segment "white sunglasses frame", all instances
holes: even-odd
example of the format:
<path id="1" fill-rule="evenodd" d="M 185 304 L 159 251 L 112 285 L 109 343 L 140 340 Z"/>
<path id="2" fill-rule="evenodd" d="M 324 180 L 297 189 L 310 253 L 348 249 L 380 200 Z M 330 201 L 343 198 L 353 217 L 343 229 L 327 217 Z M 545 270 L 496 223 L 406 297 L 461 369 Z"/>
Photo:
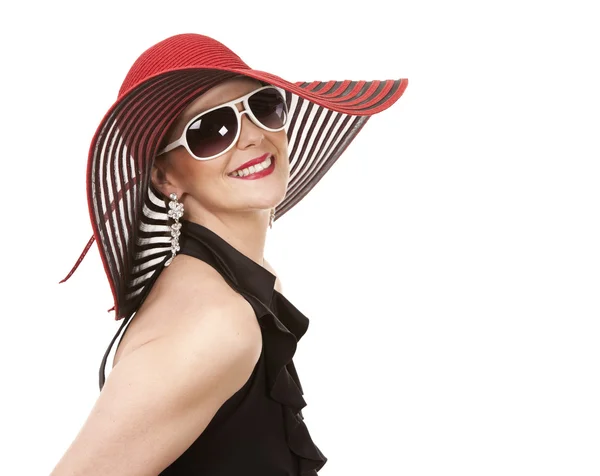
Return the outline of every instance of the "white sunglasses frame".
<path id="1" fill-rule="evenodd" d="M 283 130 L 286 126 L 289 120 L 289 113 L 287 104 L 285 90 L 271 85 L 267 85 L 259 88 L 245 95 L 231 101 L 216 106 L 200 113 L 196 115 L 187 122 L 180 137 L 176 140 L 172 142 L 158 152 L 157 156 L 164 154 L 182 145 L 194 159 L 201 161 L 211 160 L 220 156 L 231 150 L 238 141 L 241 131 L 241 120 L 242 114 L 247 114 L 255 125 L 269 132 L 277 132 Z M 187 142 L 186 136 L 188 128 L 201 117 L 215 110 L 223 108 L 228 107 L 234 111 L 237 119 L 237 128 L 236 135 L 229 146 L 224 150 L 215 155 L 205 158 L 196 156 L 191 150 Z M 274 89 L 279 92 L 282 96 L 286 114 L 285 122 L 282 127 L 274 129 L 267 127 L 256 118 L 251 110 L 248 99 L 255 94 L 266 89 Z M 240 103 L 243 103 L 243 110 L 240 112 L 236 106 Z"/>

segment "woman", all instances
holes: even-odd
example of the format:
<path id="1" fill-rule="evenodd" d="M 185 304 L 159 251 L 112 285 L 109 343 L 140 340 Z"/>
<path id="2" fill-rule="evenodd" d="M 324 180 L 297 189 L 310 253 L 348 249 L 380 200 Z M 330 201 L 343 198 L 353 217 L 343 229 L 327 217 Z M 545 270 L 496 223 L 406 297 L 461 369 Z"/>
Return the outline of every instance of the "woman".
<path id="1" fill-rule="evenodd" d="M 73 475 L 315 475 L 327 460 L 311 438 L 301 412 L 306 403 L 292 358 L 309 320 L 283 296 L 278 278 L 263 256 L 267 229 L 309 192 L 346 148 L 370 116 L 391 106 L 406 89 L 406 80 L 291 83 L 269 73 L 253 70 L 223 44 L 202 35 L 184 34 L 165 39 L 144 52 L 129 70 L 115 103 L 100 124 L 91 144 L 88 166 L 88 199 L 94 235 L 67 279 L 72 274 L 93 241 L 97 241 L 114 297 L 116 320 L 125 319 L 104 355 L 100 371 L 100 396 L 83 427 L 54 470 L 52 476 Z M 109 378 L 105 380 L 105 364 L 120 334 Z"/>

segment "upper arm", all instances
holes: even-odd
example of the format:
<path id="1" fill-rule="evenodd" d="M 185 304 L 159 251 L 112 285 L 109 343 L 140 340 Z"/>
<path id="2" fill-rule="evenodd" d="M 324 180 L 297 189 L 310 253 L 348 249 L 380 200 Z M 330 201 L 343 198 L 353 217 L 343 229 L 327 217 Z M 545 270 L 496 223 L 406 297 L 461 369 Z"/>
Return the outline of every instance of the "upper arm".
<path id="1" fill-rule="evenodd" d="M 174 332 L 150 341 L 123 357 L 111 372 L 89 416 L 73 442 L 50 476 L 105 476 L 156 476 L 182 454 L 204 430 L 221 405 L 247 382 L 260 355 L 262 340 L 258 323 L 250 306 L 241 306 L 238 301 L 229 310 L 206 314 L 191 328 L 176 328 Z"/>

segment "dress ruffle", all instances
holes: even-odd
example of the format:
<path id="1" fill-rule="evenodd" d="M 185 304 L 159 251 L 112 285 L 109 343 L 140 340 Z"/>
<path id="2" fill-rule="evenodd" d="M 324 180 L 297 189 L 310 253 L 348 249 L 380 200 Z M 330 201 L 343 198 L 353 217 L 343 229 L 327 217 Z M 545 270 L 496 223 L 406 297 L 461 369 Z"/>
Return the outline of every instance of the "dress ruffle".
<path id="1" fill-rule="evenodd" d="M 301 411 L 306 405 L 301 384 L 292 359 L 297 347 L 297 343 L 307 331 L 309 320 L 279 292 L 274 290 L 271 310 L 266 309 L 259 321 L 262 331 L 266 356 L 266 376 L 271 398 L 282 404 L 284 412 L 284 422 L 288 445 L 291 451 L 299 457 L 299 468 L 301 476 L 317 476 L 317 471 L 323 467 L 327 459 L 312 440 Z"/>

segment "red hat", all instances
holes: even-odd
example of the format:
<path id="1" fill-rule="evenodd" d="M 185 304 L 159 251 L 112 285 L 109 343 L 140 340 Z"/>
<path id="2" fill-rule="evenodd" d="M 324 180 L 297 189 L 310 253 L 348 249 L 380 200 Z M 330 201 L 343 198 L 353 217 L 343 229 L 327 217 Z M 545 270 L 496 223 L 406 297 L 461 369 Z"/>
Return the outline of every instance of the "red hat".
<path id="1" fill-rule="evenodd" d="M 340 156 L 371 116 L 388 108 L 400 98 L 409 82 L 405 79 L 376 81 L 335 81 L 289 82 L 275 75 L 252 69 L 227 47 L 212 38 L 197 34 L 180 34 L 166 39 L 147 49 L 134 63 L 121 86 L 117 100 L 107 112 L 97 129 L 90 146 L 87 170 L 87 195 L 93 235 L 72 270 L 61 282 L 68 280 L 84 257 L 94 240 L 98 243 L 101 257 L 113 294 L 116 321 L 128 316 L 136 311 L 170 255 L 170 236 L 165 203 L 150 181 L 153 160 L 168 129 L 184 109 L 201 94 L 222 81 L 241 75 L 262 81 L 285 90 L 290 117 L 287 128 L 290 174 L 286 198 L 276 207 L 275 220 L 290 210 L 313 188 Z"/>

